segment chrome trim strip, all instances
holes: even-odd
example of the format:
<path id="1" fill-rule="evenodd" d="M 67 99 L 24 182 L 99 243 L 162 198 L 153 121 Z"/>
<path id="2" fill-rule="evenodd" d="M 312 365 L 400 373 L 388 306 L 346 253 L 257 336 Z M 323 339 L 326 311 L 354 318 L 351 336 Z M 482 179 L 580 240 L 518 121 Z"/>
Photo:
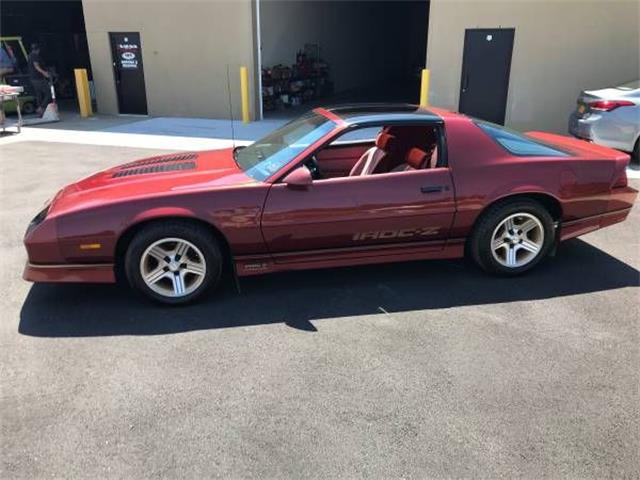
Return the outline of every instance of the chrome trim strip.
<path id="1" fill-rule="evenodd" d="M 376 244 L 346 247 L 338 247 L 323 249 L 301 250 L 297 251 L 279 252 L 271 254 L 271 258 L 278 259 L 306 255 L 342 253 L 353 253 L 358 254 L 371 252 L 375 253 L 380 250 L 391 250 L 401 248 L 408 249 L 435 246 L 445 247 L 446 239 L 436 239 L 432 240 L 397 243 Z"/>
<path id="2" fill-rule="evenodd" d="M 111 263 L 107 264 L 103 263 L 93 264 L 35 264 L 28 262 L 28 267 L 36 269 L 76 269 L 99 268 L 113 268 L 114 264 Z"/>

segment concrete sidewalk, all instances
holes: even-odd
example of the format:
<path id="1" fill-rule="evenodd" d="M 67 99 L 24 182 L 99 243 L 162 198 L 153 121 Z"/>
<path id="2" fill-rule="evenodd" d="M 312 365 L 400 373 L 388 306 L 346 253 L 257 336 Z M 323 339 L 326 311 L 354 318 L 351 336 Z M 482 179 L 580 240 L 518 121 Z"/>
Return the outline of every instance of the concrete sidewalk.
<path id="1" fill-rule="evenodd" d="M 103 146 L 113 146 L 175 150 L 200 150 L 224 148 L 234 145 L 244 145 L 256 140 L 282 125 L 286 120 L 266 120 L 244 124 L 238 121 L 208 119 L 160 117 L 156 118 L 125 116 L 98 115 L 88 118 L 82 118 L 76 114 L 63 113 L 61 122 L 23 128 L 22 133 L 0 138 L 0 145 L 29 141 L 36 141 Z"/>
<path id="2" fill-rule="evenodd" d="M 188 137 L 224 139 L 234 139 L 244 141 L 255 141 L 284 124 L 287 120 L 264 120 L 244 124 L 238 121 L 190 118 L 180 118 L 158 117 L 118 126 L 111 127 L 105 130 L 110 132 L 155 135 L 174 135 Z"/>
<path id="3" fill-rule="evenodd" d="M 66 130 L 88 132 L 105 132 L 186 137 L 220 139 L 248 141 L 254 141 L 287 122 L 287 118 L 269 119 L 252 122 L 245 124 L 238 120 L 232 121 L 225 119 L 193 118 L 177 117 L 155 117 L 128 115 L 110 115 L 98 114 L 88 118 L 82 118 L 77 112 L 60 111 L 61 121 L 57 123 L 52 123 L 40 125 L 34 128 L 43 129 Z"/>

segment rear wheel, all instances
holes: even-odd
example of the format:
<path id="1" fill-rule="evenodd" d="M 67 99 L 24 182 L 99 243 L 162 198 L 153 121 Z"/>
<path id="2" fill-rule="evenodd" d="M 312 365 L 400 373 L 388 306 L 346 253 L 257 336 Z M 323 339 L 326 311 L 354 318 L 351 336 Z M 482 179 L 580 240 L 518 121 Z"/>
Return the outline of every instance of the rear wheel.
<path id="1" fill-rule="evenodd" d="M 539 263 L 547 254 L 554 241 L 554 230 L 553 221 L 547 210 L 535 200 L 514 200 L 491 207 L 479 220 L 470 239 L 470 246 L 472 255 L 476 263 L 487 272 L 508 276 L 521 274 L 529 270 Z"/>
<path id="2" fill-rule="evenodd" d="M 634 149 L 631 155 L 631 164 L 636 167 L 640 167 L 640 137 L 636 142 L 634 148 Z"/>
<path id="3" fill-rule="evenodd" d="M 222 270 L 222 257 L 215 238 L 205 227 L 187 222 L 171 221 L 166 223 L 155 223 L 145 228 L 135 236 L 128 247 L 125 259 L 125 271 L 130 284 L 137 290 L 153 300 L 169 304 L 184 304 L 195 300 L 208 290 L 215 287 L 219 282 Z"/>

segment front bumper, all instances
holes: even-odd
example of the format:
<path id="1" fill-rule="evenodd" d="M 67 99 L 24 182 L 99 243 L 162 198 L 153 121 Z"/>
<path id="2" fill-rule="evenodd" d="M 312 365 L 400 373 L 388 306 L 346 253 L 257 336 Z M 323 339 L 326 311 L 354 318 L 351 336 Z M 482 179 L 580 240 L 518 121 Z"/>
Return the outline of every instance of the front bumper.
<path id="1" fill-rule="evenodd" d="M 60 264 L 56 265 L 38 264 L 27 262 L 23 274 L 23 279 L 32 282 L 59 283 L 116 283 L 116 278 L 113 264 Z"/>

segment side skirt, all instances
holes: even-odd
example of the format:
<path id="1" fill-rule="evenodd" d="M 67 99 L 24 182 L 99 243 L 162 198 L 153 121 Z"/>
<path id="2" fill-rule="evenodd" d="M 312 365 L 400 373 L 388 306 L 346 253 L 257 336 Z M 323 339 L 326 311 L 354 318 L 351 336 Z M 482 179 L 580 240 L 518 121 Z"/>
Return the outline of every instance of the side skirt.
<path id="1" fill-rule="evenodd" d="M 464 256 L 464 239 L 452 239 L 448 241 L 436 242 L 427 242 L 418 245 L 412 244 L 375 246 L 370 248 L 318 250 L 275 254 L 273 255 L 239 256 L 235 258 L 236 270 L 239 277 L 249 276 L 281 271 L 300 270 L 399 262 L 432 259 L 449 259 L 460 258 Z"/>

